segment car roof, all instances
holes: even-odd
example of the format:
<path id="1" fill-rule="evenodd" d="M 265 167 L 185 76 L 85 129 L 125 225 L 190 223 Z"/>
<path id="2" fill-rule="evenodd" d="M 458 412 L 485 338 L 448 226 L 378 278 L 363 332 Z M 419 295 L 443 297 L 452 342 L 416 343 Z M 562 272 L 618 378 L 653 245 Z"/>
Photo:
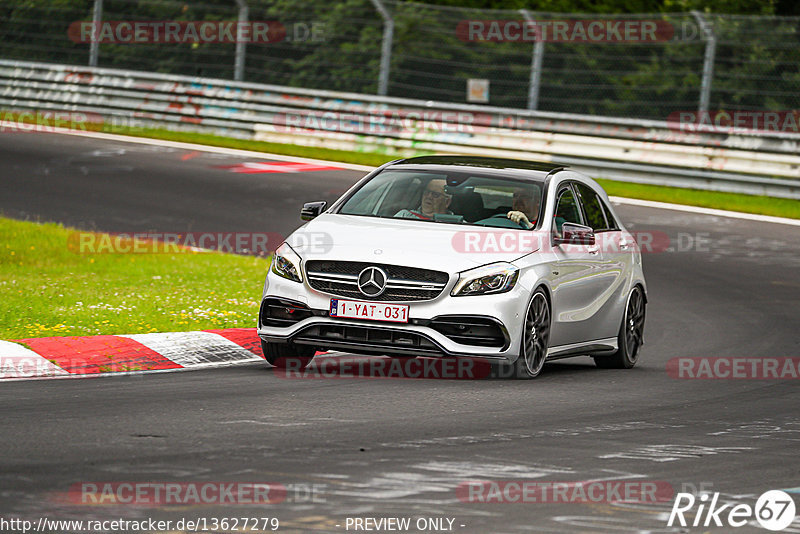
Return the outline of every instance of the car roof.
<path id="1" fill-rule="evenodd" d="M 515 170 L 528 171 L 536 171 L 548 174 L 566 167 L 556 163 L 520 160 L 505 158 L 499 158 L 475 156 L 445 155 L 433 155 L 431 156 L 421 156 L 394 161 L 389 166 L 415 165 L 426 166 L 430 165 L 458 167 L 470 167 L 478 169 Z"/>

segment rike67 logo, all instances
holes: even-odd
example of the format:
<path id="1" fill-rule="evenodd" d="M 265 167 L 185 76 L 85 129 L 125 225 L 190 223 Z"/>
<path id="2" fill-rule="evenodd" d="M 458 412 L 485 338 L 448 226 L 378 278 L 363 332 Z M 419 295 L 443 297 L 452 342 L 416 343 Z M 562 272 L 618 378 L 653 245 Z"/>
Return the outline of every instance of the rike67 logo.
<path id="1" fill-rule="evenodd" d="M 676 523 L 683 527 L 688 526 L 687 519 L 695 527 L 741 527 L 755 520 L 762 528 L 773 531 L 780 531 L 791 525 L 795 518 L 796 507 L 792 498 L 788 493 L 778 490 L 770 490 L 760 495 L 754 507 L 741 503 L 719 503 L 720 494 L 717 492 L 710 495 L 706 493 L 697 497 L 690 493 L 678 493 L 676 497 L 666 526 L 672 526 Z"/>

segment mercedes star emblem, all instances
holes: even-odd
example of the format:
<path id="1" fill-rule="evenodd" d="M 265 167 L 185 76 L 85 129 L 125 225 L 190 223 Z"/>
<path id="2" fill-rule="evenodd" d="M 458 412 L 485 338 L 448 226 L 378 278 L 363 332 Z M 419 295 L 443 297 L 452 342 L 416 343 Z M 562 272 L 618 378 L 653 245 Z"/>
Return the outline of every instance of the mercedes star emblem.
<path id="1" fill-rule="evenodd" d="M 388 277 L 387 273 L 382 269 L 377 267 L 371 266 L 362 270 L 358 277 L 358 288 L 363 295 L 370 297 L 376 297 L 383 293 L 386 287 L 386 284 Z"/>

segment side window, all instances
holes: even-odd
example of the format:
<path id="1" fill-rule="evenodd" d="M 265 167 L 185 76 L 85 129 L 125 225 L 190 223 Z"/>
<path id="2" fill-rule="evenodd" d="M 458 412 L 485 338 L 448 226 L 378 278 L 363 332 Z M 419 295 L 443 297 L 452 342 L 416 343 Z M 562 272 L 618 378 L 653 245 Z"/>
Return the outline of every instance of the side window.
<path id="1" fill-rule="evenodd" d="M 617 230 L 620 228 L 608 206 L 600 200 L 600 202 L 603 208 L 606 218 L 608 222 L 608 228 L 613 230 Z"/>
<path id="2" fill-rule="evenodd" d="M 583 184 L 575 184 L 579 192 L 584 213 L 587 219 L 587 224 L 596 231 L 606 230 L 610 228 L 606 221 L 602 204 L 600 199 L 594 190 Z"/>
<path id="3" fill-rule="evenodd" d="M 569 222 L 577 224 L 583 224 L 581 219 L 577 201 L 571 188 L 566 188 L 559 192 L 555 214 L 555 228 L 558 234 L 562 234 L 562 227 L 565 222 Z"/>

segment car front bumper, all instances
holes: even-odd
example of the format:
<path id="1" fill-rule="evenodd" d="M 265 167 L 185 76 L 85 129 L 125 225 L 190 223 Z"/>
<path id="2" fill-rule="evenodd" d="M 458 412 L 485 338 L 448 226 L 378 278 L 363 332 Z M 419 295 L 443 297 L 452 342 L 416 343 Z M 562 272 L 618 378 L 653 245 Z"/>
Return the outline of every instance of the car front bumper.
<path id="1" fill-rule="evenodd" d="M 258 336 L 267 342 L 288 343 L 314 346 L 326 349 L 368 354 L 472 357 L 501 362 L 513 362 L 519 354 L 522 320 L 527 302 L 527 293 L 518 286 L 507 293 L 460 297 L 453 297 L 449 294 L 458 279 L 452 275 L 442 293 L 433 300 L 396 303 L 409 305 L 409 323 L 400 323 L 353 319 L 333 318 L 328 315 L 331 299 L 345 298 L 314 290 L 305 283 L 289 281 L 270 272 L 265 283 L 258 325 Z M 287 326 L 266 325 L 261 321 L 265 302 L 274 305 L 282 303 L 304 309 L 304 318 Z M 472 331 L 493 331 L 495 341 L 488 346 L 476 345 L 476 339 L 458 335 L 462 324 L 487 324 L 485 329 L 478 328 Z"/>

